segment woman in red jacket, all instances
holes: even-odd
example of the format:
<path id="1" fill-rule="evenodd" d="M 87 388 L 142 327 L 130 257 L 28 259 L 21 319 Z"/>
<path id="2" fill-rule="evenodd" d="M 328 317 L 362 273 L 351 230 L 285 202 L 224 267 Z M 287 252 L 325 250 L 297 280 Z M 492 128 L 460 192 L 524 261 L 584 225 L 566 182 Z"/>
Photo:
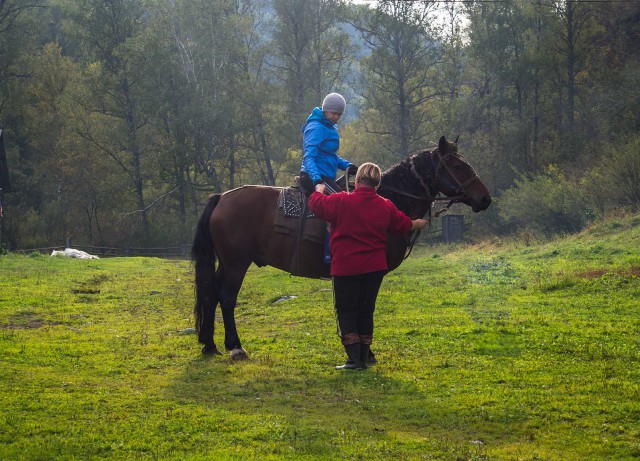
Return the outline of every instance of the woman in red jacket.
<path id="1" fill-rule="evenodd" d="M 412 220 L 397 209 L 392 202 L 378 195 L 376 190 L 381 180 L 381 169 L 373 163 L 365 163 L 359 167 L 356 176 L 356 187 L 352 193 L 343 192 L 324 196 L 325 186 L 319 183 L 309 200 L 310 208 L 318 218 L 328 221 L 331 225 L 330 247 L 331 251 L 331 274 L 333 278 L 334 301 L 342 343 L 349 359 L 343 364 L 335 369 L 365 369 L 373 334 L 373 316 L 376 300 L 381 283 L 387 269 L 386 258 L 387 235 L 406 233 L 414 229 L 423 229 L 428 222 L 423 219 Z"/>

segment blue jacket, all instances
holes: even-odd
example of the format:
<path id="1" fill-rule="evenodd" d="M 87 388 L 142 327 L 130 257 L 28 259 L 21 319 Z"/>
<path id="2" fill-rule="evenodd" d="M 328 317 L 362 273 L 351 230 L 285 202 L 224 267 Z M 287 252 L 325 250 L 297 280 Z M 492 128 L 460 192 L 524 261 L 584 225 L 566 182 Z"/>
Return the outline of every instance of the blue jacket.
<path id="1" fill-rule="evenodd" d="M 321 179 L 322 175 L 335 180 L 337 169 L 346 170 L 351 163 L 338 156 L 337 152 L 339 148 L 340 140 L 339 134 L 336 126 L 328 119 L 324 115 L 320 107 L 315 107 L 302 128 L 303 138 L 303 155 L 301 171 L 306 172 L 314 182 Z"/>

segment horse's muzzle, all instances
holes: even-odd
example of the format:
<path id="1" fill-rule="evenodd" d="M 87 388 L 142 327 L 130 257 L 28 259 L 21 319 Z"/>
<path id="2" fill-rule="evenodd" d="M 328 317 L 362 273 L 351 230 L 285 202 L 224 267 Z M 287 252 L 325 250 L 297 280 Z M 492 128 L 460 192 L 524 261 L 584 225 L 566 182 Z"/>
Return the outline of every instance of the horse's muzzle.
<path id="1" fill-rule="evenodd" d="M 484 196 L 479 202 L 475 201 L 469 201 L 472 202 L 467 204 L 471 206 L 472 211 L 476 213 L 486 210 L 490 205 L 492 201 L 490 197 L 486 196 Z"/>

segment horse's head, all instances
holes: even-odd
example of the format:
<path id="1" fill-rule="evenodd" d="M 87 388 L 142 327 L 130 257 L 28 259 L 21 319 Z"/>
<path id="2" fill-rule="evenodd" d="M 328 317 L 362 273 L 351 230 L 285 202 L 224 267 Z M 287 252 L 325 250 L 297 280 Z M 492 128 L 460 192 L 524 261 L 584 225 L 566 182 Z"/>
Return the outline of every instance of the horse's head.
<path id="1" fill-rule="evenodd" d="M 491 196 L 488 189 L 465 158 L 458 153 L 457 139 L 453 142 L 448 142 L 443 135 L 439 141 L 438 149 L 431 152 L 431 160 L 434 166 L 437 189 L 446 196 L 458 202 L 466 204 L 475 212 L 479 212 L 488 208 L 491 202 Z"/>

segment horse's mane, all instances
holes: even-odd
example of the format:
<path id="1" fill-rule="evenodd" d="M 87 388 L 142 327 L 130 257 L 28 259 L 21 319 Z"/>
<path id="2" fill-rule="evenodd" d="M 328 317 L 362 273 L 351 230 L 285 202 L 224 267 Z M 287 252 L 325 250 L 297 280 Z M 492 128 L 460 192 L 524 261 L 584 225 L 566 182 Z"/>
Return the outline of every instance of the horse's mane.
<path id="1" fill-rule="evenodd" d="M 434 147 L 419 150 L 383 172 L 381 183 L 379 190 L 380 195 L 390 199 L 398 208 L 407 214 L 413 211 L 415 204 L 415 200 L 410 197 L 394 192 L 399 190 L 412 195 L 426 198 L 427 195 L 434 197 L 436 193 L 436 186 L 433 168 L 430 157 L 438 148 Z M 429 188 L 428 194 L 425 190 L 423 184 Z"/>

